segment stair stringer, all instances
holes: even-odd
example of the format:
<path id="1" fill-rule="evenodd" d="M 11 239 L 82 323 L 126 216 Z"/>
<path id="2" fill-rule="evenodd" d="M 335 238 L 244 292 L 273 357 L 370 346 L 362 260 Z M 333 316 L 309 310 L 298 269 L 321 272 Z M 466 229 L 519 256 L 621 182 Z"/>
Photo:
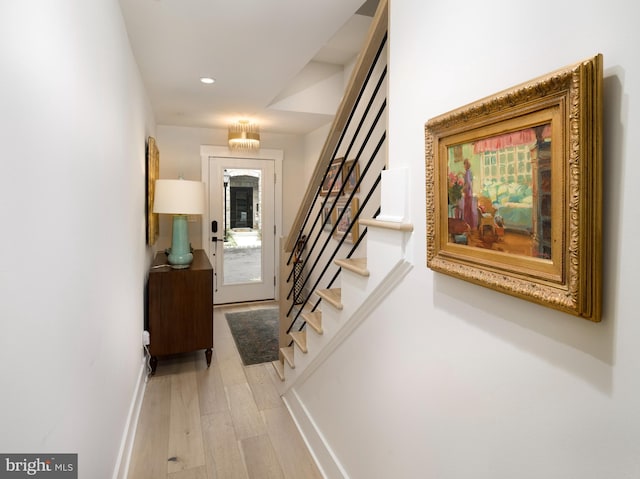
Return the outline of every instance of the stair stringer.
<path id="1" fill-rule="evenodd" d="M 307 334 L 307 346 L 308 352 L 304 353 L 294 345 L 294 358 L 295 368 L 291 368 L 285 361 L 284 365 L 284 371 L 285 379 L 280 392 L 282 395 L 291 385 L 295 384 L 297 378 L 315 359 L 331 338 L 335 337 L 338 332 L 341 328 L 342 318 L 342 312 L 325 301 L 322 307 L 322 314 L 323 334 L 319 335 L 310 328 L 305 327 Z"/>
<path id="2" fill-rule="evenodd" d="M 339 280 L 342 293 L 341 297 L 342 309 L 338 309 L 325 301 L 321 303 L 323 334 L 319 335 L 311 328 L 307 328 L 307 353 L 303 353 L 299 348 L 294 347 L 294 358 L 295 368 L 291 368 L 285 361 L 284 368 L 285 378 L 280 391 L 283 395 L 319 367 L 330 355 L 361 323 L 408 272 L 413 267 L 405 258 L 407 240 L 412 229 L 409 224 L 399 228 L 378 227 L 374 221 L 367 221 L 368 228 L 366 253 L 369 276 L 363 276 L 343 268 Z"/>

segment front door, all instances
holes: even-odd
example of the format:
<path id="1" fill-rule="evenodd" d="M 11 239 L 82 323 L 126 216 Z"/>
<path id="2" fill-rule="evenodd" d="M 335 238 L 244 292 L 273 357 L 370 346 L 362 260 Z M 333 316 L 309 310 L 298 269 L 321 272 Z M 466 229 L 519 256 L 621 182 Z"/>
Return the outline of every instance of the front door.
<path id="1" fill-rule="evenodd" d="M 270 299 L 275 298 L 275 214 L 274 161 L 259 159 L 225 158 L 214 157 L 209 159 L 209 208 L 211 224 L 211 240 L 209 244 L 209 257 L 214 268 L 214 303 L 220 304 Z"/>

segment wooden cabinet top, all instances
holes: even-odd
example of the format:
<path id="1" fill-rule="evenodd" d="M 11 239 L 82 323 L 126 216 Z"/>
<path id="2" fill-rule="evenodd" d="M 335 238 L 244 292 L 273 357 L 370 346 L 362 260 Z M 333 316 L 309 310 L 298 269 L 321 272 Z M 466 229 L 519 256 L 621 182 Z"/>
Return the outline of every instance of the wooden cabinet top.
<path id="1" fill-rule="evenodd" d="M 200 249 L 193 251 L 193 261 L 189 267 L 184 269 L 174 269 L 169 267 L 165 268 L 158 268 L 152 269 L 150 273 L 158 273 L 175 272 L 201 270 L 212 270 L 212 267 L 204 250 Z M 168 264 L 167 254 L 163 252 L 158 252 L 156 255 L 152 267 Z"/>

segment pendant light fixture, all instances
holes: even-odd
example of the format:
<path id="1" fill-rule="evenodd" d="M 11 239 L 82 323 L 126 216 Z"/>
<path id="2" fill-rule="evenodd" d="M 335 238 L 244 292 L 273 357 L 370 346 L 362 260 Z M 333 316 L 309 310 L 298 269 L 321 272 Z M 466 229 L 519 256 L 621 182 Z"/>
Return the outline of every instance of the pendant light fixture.
<path id="1" fill-rule="evenodd" d="M 258 125 L 248 120 L 241 120 L 229 125 L 228 131 L 228 140 L 229 148 L 233 150 L 257 150 L 260 146 L 260 134 Z"/>

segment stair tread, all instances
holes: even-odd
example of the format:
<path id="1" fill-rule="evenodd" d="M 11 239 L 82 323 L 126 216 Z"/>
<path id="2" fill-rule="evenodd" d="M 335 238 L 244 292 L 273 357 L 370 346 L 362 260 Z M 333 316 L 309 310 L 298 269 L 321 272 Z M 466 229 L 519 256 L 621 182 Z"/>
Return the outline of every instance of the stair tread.
<path id="1" fill-rule="evenodd" d="M 289 365 L 292 369 L 295 369 L 294 354 L 294 349 L 291 345 L 290 347 L 284 347 L 279 350 L 282 352 L 284 358 Z"/>
<path id="2" fill-rule="evenodd" d="M 368 277 L 370 273 L 367 268 L 367 258 L 346 258 L 334 260 L 334 263 L 343 268 L 365 277 Z"/>
<path id="3" fill-rule="evenodd" d="M 319 334 L 323 334 L 322 323 L 322 312 L 318 310 L 313 312 L 303 312 L 302 317 L 306 322 L 315 332 Z"/>
<path id="4" fill-rule="evenodd" d="M 285 381 L 284 369 L 284 365 L 280 360 L 279 360 L 272 361 L 272 364 L 275 369 L 277 374 L 281 381 Z"/>
<path id="5" fill-rule="evenodd" d="M 294 342 L 300 349 L 303 353 L 307 353 L 307 346 L 306 331 L 302 330 L 304 331 L 293 332 L 289 333 Z"/>
<path id="6" fill-rule="evenodd" d="M 342 310 L 343 306 L 341 302 L 341 288 L 334 288 L 330 289 L 325 289 L 316 291 L 320 297 L 328 302 L 337 309 Z"/>

